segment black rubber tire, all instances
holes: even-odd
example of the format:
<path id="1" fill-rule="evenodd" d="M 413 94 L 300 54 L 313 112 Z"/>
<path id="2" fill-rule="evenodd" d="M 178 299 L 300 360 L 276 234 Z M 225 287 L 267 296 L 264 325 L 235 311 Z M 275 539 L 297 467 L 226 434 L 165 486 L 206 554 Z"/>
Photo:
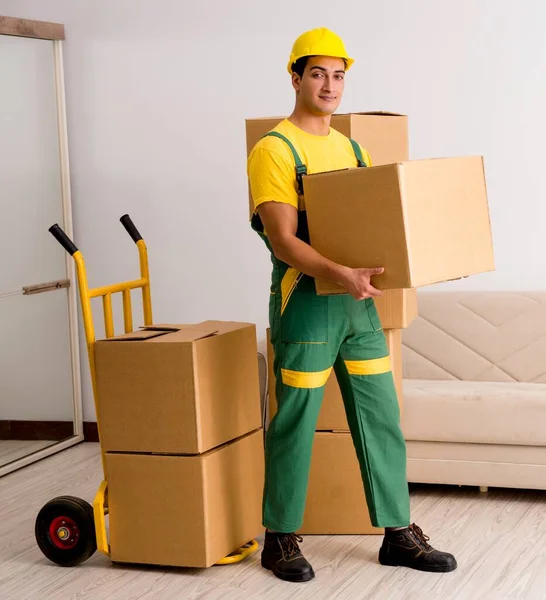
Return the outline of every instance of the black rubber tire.
<path id="1" fill-rule="evenodd" d="M 89 503 L 79 498 L 70 496 L 62 496 L 53 499 L 45 504 L 37 515 L 35 526 L 35 536 L 39 548 L 48 559 L 61 566 L 75 566 L 82 563 L 93 555 L 97 549 L 93 510 Z M 50 526 L 55 518 L 65 516 L 71 519 L 77 524 L 79 531 L 77 542 L 70 548 L 59 548 L 52 540 L 50 536 Z"/>

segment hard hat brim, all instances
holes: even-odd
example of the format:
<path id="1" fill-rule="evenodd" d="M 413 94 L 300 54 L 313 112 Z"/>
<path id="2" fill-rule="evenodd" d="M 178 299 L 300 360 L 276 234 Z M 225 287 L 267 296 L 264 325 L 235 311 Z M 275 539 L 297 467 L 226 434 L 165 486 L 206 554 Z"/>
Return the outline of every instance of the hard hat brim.
<path id="1" fill-rule="evenodd" d="M 287 66 L 288 73 L 291 75 L 293 72 L 292 67 L 294 63 L 298 60 L 307 56 L 321 56 L 323 55 L 309 54 L 305 54 L 294 58 L 294 60 L 290 60 Z M 346 64 L 346 71 L 348 71 L 355 61 L 351 58 L 346 56 L 332 56 L 335 58 L 340 58 L 344 60 Z"/>

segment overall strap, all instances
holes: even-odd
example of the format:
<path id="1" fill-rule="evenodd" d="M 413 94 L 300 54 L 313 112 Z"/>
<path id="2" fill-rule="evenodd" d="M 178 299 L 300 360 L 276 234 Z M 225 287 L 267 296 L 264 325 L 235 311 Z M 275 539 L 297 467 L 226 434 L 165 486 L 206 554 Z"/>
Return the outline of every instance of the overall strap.
<path id="1" fill-rule="evenodd" d="M 356 141 L 350 138 L 350 141 L 358 163 L 358 167 L 367 167 L 367 164 L 364 162 L 363 157 L 360 146 Z"/>
<path id="2" fill-rule="evenodd" d="M 303 176 L 307 174 L 307 167 L 302 162 L 295 148 L 288 138 L 281 134 L 275 131 L 271 131 L 264 135 L 264 137 L 270 136 L 279 138 L 284 141 L 289 147 L 293 155 L 295 163 L 296 178 L 297 184 L 297 190 L 299 195 L 302 196 L 303 194 Z"/>

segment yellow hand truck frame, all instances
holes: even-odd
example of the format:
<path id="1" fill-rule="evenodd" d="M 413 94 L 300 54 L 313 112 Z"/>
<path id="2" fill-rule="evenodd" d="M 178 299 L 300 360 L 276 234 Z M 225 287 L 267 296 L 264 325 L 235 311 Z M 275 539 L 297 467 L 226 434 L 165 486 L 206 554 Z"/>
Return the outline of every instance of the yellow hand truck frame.
<path id="1" fill-rule="evenodd" d="M 38 546 L 47 558 L 60 566 L 75 566 L 87 560 L 97 550 L 110 558 L 110 547 L 108 543 L 105 517 L 108 513 L 108 486 L 104 450 L 101 445 L 103 477 L 92 506 L 84 500 L 71 496 L 61 496 L 48 501 L 38 513 L 35 524 L 35 535 Z M 122 293 L 125 334 L 133 331 L 131 290 L 142 289 L 143 318 L 145 327 L 153 324 L 147 247 L 142 237 L 127 213 L 121 217 L 120 221 L 138 248 L 140 264 L 140 279 L 133 280 L 96 288 L 89 289 L 83 254 L 57 223 L 48 229 L 75 261 L 92 384 L 98 431 L 100 441 L 100 424 L 97 398 L 95 356 L 95 333 L 91 303 L 92 298 L 102 298 L 106 338 L 115 336 L 112 306 L 112 294 Z M 258 549 L 258 541 L 252 540 L 215 564 L 222 565 L 240 562 Z"/>

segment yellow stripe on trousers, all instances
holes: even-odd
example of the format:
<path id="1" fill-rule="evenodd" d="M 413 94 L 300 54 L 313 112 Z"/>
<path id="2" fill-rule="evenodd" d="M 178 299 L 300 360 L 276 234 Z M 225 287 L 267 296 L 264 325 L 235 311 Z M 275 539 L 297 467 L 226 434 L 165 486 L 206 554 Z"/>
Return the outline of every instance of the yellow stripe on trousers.
<path id="1" fill-rule="evenodd" d="M 282 279 L 281 284 L 281 315 L 282 315 L 295 288 L 298 282 L 304 274 L 291 267 L 289 267 L 286 272 Z"/>
<path id="2" fill-rule="evenodd" d="M 291 387 L 307 389 L 312 389 L 321 387 L 325 385 L 333 368 L 330 368 L 323 371 L 315 372 L 304 372 L 281 369 L 282 381 L 284 384 Z"/>
<path id="3" fill-rule="evenodd" d="M 344 361 L 348 371 L 349 375 L 373 375 L 386 373 L 391 371 L 391 367 L 390 356 L 380 358 L 355 361 Z"/>

